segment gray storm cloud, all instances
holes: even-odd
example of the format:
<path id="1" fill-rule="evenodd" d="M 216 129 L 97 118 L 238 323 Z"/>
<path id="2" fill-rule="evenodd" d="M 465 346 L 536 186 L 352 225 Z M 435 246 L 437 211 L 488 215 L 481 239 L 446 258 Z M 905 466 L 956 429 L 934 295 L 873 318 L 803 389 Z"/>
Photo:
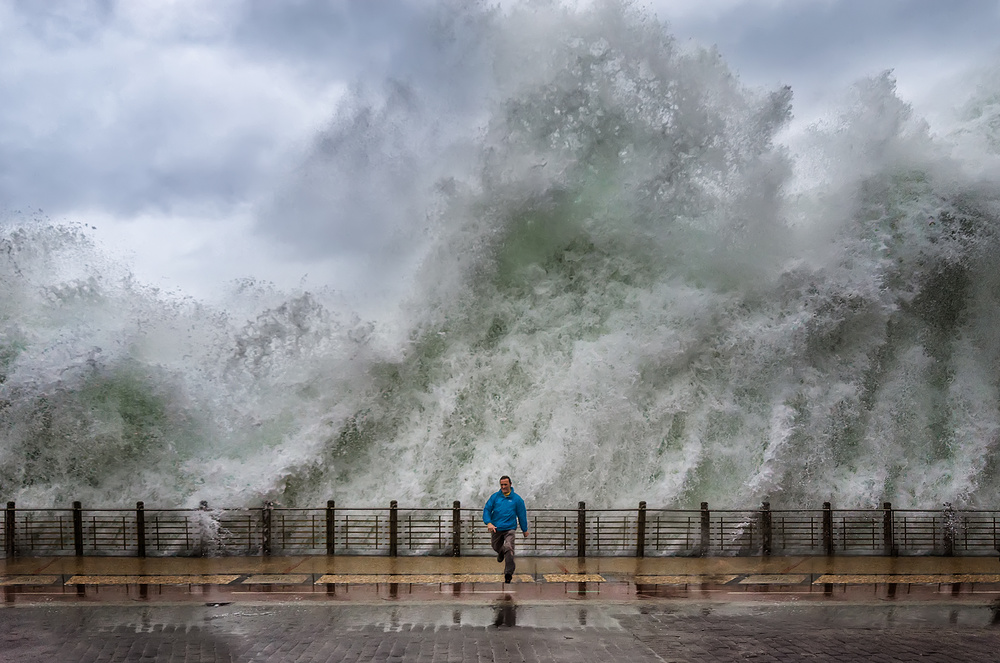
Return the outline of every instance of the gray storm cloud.
<path id="1" fill-rule="evenodd" d="M 402 31 L 414 29 L 409 3 L 399 3 L 392 12 L 379 12 L 364 2 L 238 3 L 175 8 L 110 2 L 97 4 L 0 2 L 0 90 L 5 101 L 0 108 L 0 206 L 9 209 L 40 207 L 55 215 L 78 209 L 95 209 L 122 216 L 150 209 L 167 212 L 195 207 L 226 208 L 269 190 L 297 152 L 303 116 L 330 113 L 328 90 L 373 70 L 382 78 Z M 325 104 L 322 111 L 308 108 L 311 104 Z"/>
<path id="2" fill-rule="evenodd" d="M 754 84 L 772 85 L 779 82 L 792 84 L 800 101 L 804 92 L 845 86 L 858 78 L 875 74 L 889 66 L 905 72 L 908 62 L 922 63 L 927 58 L 968 66 L 977 59 L 997 55 L 995 34 L 1000 20 L 1000 4 L 976 0 L 959 0 L 943 3 L 932 0 L 914 0 L 906 2 L 854 2 L 847 0 L 804 2 L 781 0 L 774 2 L 732 2 L 723 20 L 709 12 L 680 16 L 674 23 L 675 29 L 702 42 L 715 43 L 740 75 Z M 668 17 L 673 3 L 667 0 L 654 3 L 661 15 Z"/>
<path id="3" fill-rule="evenodd" d="M 287 256 L 306 257 L 370 252 L 413 229 L 429 189 L 460 134 L 468 135 L 485 93 L 482 84 L 488 65 L 484 35 L 492 13 L 482 2 L 394 3 L 391 10 L 373 2 L 315 0 L 293 3 L 250 2 L 199 8 L 205 15 L 143 13 L 127 2 L 87 7 L 16 2 L 1 8 L 0 49 L 7 64 L 0 76 L 4 97 L 15 102 L 0 107 L 0 206 L 8 210 L 41 208 L 56 216 L 85 208 L 125 218 L 151 210 L 163 215 L 195 211 L 210 218 L 248 201 L 256 207 L 256 230 Z M 338 104 L 330 95 L 331 85 L 349 89 Z M 303 116 L 327 119 L 304 127 Z"/>

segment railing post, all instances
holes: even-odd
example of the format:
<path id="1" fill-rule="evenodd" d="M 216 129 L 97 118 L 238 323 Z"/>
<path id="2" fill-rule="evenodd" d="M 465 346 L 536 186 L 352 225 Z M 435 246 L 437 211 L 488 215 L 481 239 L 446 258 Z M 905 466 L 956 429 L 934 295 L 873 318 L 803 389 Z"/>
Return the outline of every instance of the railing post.
<path id="1" fill-rule="evenodd" d="M 141 558 L 146 557 L 145 523 L 144 502 L 139 500 L 136 504 L 136 520 L 137 552 L 137 556 Z"/>
<path id="2" fill-rule="evenodd" d="M 883 502 L 883 535 L 884 555 L 896 556 L 897 552 L 894 541 L 894 518 L 892 506 L 890 502 Z"/>
<path id="3" fill-rule="evenodd" d="M 262 511 L 262 556 L 270 556 L 272 551 L 272 528 L 273 502 L 269 501 L 265 501 Z"/>
<path id="4" fill-rule="evenodd" d="M 15 519 L 16 513 L 16 506 L 14 501 L 8 501 L 6 506 L 5 523 L 5 552 L 6 558 L 11 559 L 15 558 L 16 548 L 16 543 L 15 539 L 16 535 Z"/>
<path id="5" fill-rule="evenodd" d="M 396 499 L 390 502 L 389 523 L 389 555 L 393 557 L 397 556 L 398 552 L 397 542 L 398 524 L 398 507 Z"/>
<path id="6" fill-rule="evenodd" d="M 335 500 L 328 500 L 326 510 L 326 554 L 332 557 L 335 553 Z"/>
<path id="7" fill-rule="evenodd" d="M 457 557 L 461 556 L 461 503 L 457 500 L 453 502 L 452 516 L 452 556 Z"/>
<path id="8" fill-rule="evenodd" d="M 647 505 L 645 501 L 640 501 L 637 516 L 637 542 L 636 557 L 640 558 L 644 557 L 645 547 L 646 512 Z"/>
<path id="9" fill-rule="evenodd" d="M 708 555 L 710 547 L 710 514 L 709 507 L 707 502 L 701 502 L 700 506 L 701 512 L 699 557 Z"/>
<path id="10" fill-rule="evenodd" d="M 577 552 L 578 558 L 586 558 L 586 506 L 584 501 L 578 502 L 577 535 Z"/>
<path id="11" fill-rule="evenodd" d="M 772 547 L 772 516 L 769 502 L 762 502 L 761 507 L 761 524 L 762 546 L 762 553 L 765 557 L 771 555 Z"/>
<path id="12" fill-rule="evenodd" d="M 824 551 L 827 556 L 832 556 L 834 552 L 833 523 L 832 506 L 830 502 L 823 502 L 822 525 L 822 538 Z"/>
<path id="13" fill-rule="evenodd" d="M 83 537 L 82 514 L 82 503 L 79 501 L 73 501 L 73 518 L 74 540 L 75 554 L 78 558 L 83 556 Z"/>

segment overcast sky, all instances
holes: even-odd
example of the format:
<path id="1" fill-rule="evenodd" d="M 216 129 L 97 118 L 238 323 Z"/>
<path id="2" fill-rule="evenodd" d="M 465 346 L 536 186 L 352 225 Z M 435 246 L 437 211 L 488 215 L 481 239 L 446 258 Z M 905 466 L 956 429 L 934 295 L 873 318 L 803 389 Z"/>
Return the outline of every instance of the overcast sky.
<path id="1" fill-rule="evenodd" d="M 334 129 L 345 122 L 344 98 L 365 99 L 366 90 L 386 94 L 385 77 L 414 82 L 442 105 L 406 111 L 460 117 L 460 108 L 481 92 L 472 76 L 476 31 L 441 27 L 469 19 L 455 8 L 420 0 L 115 0 L 73 1 L 0 0 L 0 223 L 20 222 L 41 214 L 54 221 L 80 221 L 96 227 L 94 236 L 112 251 L 128 255 L 139 278 L 165 289 L 209 297 L 232 278 L 252 276 L 293 288 L 297 283 L 355 290 L 371 278 L 370 256 L 400 239 L 369 219 L 421 213 L 378 194 L 381 186 L 404 191 L 411 185 L 407 167 L 382 167 L 369 189 L 318 194 L 307 180 L 335 177 L 343 163 L 329 154 L 364 154 L 370 143 L 337 141 Z M 918 108 L 941 106 L 940 87 L 973 67 L 997 61 L 1000 0 L 653 0 L 646 3 L 683 43 L 714 45 L 745 84 L 756 86 L 792 85 L 797 123 L 809 122 L 856 78 L 893 68 L 901 95 Z M 380 138 L 384 153 L 420 151 L 424 138 L 403 132 Z M 451 50 L 471 57 L 440 58 L 443 30 Z M 396 101 L 400 109 L 410 103 L 403 90 Z M 435 96 L 434 85 L 449 87 Z"/>

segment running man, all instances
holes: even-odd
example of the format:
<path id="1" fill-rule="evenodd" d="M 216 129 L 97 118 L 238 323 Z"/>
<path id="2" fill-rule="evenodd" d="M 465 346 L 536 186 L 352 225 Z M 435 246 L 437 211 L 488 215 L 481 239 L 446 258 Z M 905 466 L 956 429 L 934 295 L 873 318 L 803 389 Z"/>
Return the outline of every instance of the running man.
<path id="1" fill-rule="evenodd" d="M 488 499 L 483 512 L 483 520 L 491 534 L 491 546 L 497 553 L 497 562 L 505 562 L 504 575 L 505 583 L 511 583 L 515 568 L 514 555 L 516 529 L 519 523 L 525 539 L 529 536 L 525 505 L 523 499 L 512 491 L 512 483 L 509 476 L 505 475 L 500 478 L 500 489 Z"/>

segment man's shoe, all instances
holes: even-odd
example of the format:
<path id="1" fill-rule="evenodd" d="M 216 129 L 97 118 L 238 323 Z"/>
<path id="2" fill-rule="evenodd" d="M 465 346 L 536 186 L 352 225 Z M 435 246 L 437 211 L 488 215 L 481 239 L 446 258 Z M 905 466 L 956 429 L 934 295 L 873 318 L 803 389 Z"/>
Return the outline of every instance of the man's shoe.
<path id="1" fill-rule="evenodd" d="M 498 552 L 497 557 L 497 562 L 502 562 L 504 561 L 505 553 L 501 551 L 502 552 Z"/>
<path id="2" fill-rule="evenodd" d="M 510 584 L 512 581 L 512 574 L 505 574 L 504 578 L 505 584 Z"/>

